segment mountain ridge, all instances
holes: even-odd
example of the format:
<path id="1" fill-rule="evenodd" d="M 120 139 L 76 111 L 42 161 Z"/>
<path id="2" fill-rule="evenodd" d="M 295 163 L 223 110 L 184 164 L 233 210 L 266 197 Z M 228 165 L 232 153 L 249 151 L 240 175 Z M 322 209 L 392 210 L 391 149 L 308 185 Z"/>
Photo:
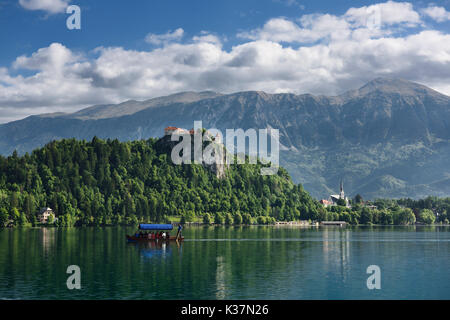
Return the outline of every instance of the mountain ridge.
<path id="1" fill-rule="evenodd" d="M 288 169 L 296 182 L 300 182 L 317 198 L 327 197 L 330 192 L 337 189 L 340 179 L 344 179 L 350 195 L 362 192 L 364 197 L 421 197 L 429 195 L 448 196 L 446 183 L 450 184 L 444 177 L 450 176 L 450 135 L 450 97 L 419 84 L 400 79 L 382 79 L 378 78 L 355 90 L 351 90 L 338 96 L 317 96 L 309 94 L 270 94 L 260 91 L 248 91 L 229 94 L 224 94 L 208 91 L 201 93 L 189 92 L 137 102 L 125 102 L 116 109 L 95 106 L 81 110 L 71 115 L 33 116 L 0 126 L 0 154 L 10 154 L 16 149 L 21 153 L 28 152 L 52 140 L 72 137 L 89 140 L 94 136 L 102 138 L 117 138 L 124 141 L 143 139 L 162 136 L 165 126 L 191 128 L 195 120 L 203 120 L 203 127 L 224 129 L 275 128 L 280 129 L 280 141 L 282 145 L 281 164 Z M 127 110 L 132 103 L 138 104 Z M 379 180 L 378 177 L 393 177 Z M 119 110 L 116 117 L 114 110 Z"/>

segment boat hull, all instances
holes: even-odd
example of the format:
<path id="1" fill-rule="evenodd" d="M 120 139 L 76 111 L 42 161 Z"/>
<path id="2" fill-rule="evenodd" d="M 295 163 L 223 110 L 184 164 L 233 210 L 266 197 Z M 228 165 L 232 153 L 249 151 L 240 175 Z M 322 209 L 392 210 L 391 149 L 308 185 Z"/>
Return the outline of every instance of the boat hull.
<path id="1" fill-rule="evenodd" d="M 175 236 L 170 236 L 169 238 L 163 239 L 152 239 L 144 238 L 133 236 L 126 235 L 127 241 L 130 242 L 162 242 L 179 241 L 183 241 L 184 239 L 184 237 L 182 236 L 177 239 L 177 237 Z"/>

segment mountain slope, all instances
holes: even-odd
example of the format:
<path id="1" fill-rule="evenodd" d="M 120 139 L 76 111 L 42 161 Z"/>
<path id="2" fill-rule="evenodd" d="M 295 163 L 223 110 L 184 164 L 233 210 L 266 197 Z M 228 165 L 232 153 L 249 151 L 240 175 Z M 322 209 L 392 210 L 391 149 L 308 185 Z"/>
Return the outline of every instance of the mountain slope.
<path id="1" fill-rule="evenodd" d="M 344 179 L 346 191 L 351 195 L 361 193 L 365 198 L 440 195 L 447 195 L 450 170 L 450 98 L 422 85 L 398 79 L 375 79 L 359 89 L 334 97 L 286 94 L 267 94 L 263 92 L 246 92 L 224 95 L 211 92 L 199 93 L 187 93 L 140 102 L 129 102 L 114 106 L 95 106 L 70 115 L 35 116 L 0 126 L 0 153 L 9 155 L 15 148 L 22 154 L 55 139 L 74 137 L 80 139 L 90 139 L 94 136 L 130 140 L 162 136 L 165 126 L 192 127 L 194 121 L 202 120 L 204 127 L 222 129 L 276 128 L 280 130 L 280 141 L 282 145 L 281 164 L 287 168 L 296 182 L 300 182 L 316 197 L 321 198 L 336 190 L 340 179 Z"/>
<path id="2" fill-rule="evenodd" d="M 30 222 L 36 223 L 36 211 L 40 208 L 50 206 L 54 211 L 61 226 L 86 225 L 105 225 L 136 224 L 140 222 L 169 222 L 175 217 L 191 221 L 196 218 L 202 219 L 206 214 L 241 223 L 272 223 L 276 220 L 285 221 L 319 219 L 324 209 L 299 185 L 295 185 L 282 167 L 276 175 L 266 176 L 259 175 L 263 164 L 229 165 L 220 179 L 207 164 L 187 165 L 176 165 L 172 163 L 167 139 L 124 142 L 113 140 L 106 141 L 96 138 L 89 142 L 68 139 L 50 143 L 27 156 L 0 157 L 0 228 L 12 222 L 15 226 L 26 226 Z"/>

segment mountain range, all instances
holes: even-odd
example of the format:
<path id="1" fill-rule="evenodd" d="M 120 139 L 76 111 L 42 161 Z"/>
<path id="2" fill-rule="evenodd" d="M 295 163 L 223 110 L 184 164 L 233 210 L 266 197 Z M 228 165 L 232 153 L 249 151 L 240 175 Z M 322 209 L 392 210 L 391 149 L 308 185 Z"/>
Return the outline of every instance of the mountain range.
<path id="1" fill-rule="evenodd" d="M 422 85 L 400 79 L 377 78 L 358 89 L 336 96 L 317 96 L 309 94 L 272 94 L 256 91 L 222 94 L 214 92 L 185 92 L 143 101 L 128 101 L 115 105 L 96 105 L 71 114 L 59 113 L 38 115 L 0 125 L 0 154 L 9 155 L 15 150 L 21 153 L 29 152 L 53 140 L 65 138 L 91 139 L 95 136 L 102 138 L 117 138 L 124 141 L 163 136 L 165 126 L 174 126 L 192 129 L 194 121 L 202 120 L 205 128 L 229 129 L 270 128 L 279 129 L 281 145 L 280 164 L 288 170 L 295 182 L 300 183 L 316 198 L 328 198 L 329 194 L 338 192 L 339 181 L 343 180 L 346 193 L 350 196 L 361 194 L 364 199 L 436 196 L 450 196 L 450 97 Z"/>

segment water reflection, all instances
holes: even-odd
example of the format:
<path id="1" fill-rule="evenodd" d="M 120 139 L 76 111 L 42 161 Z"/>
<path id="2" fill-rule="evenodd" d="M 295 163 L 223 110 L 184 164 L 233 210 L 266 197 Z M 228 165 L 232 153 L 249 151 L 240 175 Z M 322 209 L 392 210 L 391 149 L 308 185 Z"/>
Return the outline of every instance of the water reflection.
<path id="1" fill-rule="evenodd" d="M 150 242 L 132 243 L 128 243 L 129 246 L 134 246 L 139 252 L 141 257 L 145 259 L 151 259 L 158 258 L 165 259 L 171 256 L 174 250 L 177 254 L 181 254 L 182 250 L 182 243 L 177 242 L 173 243 L 169 242 L 164 242 L 148 241 Z"/>
<path id="2" fill-rule="evenodd" d="M 44 253 L 48 254 L 54 247 L 56 242 L 56 229 L 54 228 L 44 228 L 46 227 L 39 229 L 39 237 L 42 244 L 42 247 L 44 251 Z"/>
<path id="3" fill-rule="evenodd" d="M 222 256 L 218 256 L 216 260 L 217 261 L 216 276 L 216 285 L 217 289 L 216 294 L 216 299 L 221 300 L 225 299 L 226 295 L 226 290 L 227 288 L 226 283 L 225 264 L 224 257 Z"/>
<path id="4" fill-rule="evenodd" d="M 340 274 L 342 281 L 346 281 L 349 272 L 350 258 L 350 230 L 333 227 L 326 227 L 321 230 L 323 237 L 323 260 L 328 272 L 335 274 Z M 340 241 L 336 241 L 337 238 Z"/>
<path id="5" fill-rule="evenodd" d="M 0 230 L 0 299 L 258 299 L 372 299 L 376 298 L 395 299 L 448 299 L 450 295 L 450 274 L 444 266 L 450 265 L 450 227 L 386 227 L 310 228 L 252 227 L 191 227 L 183 229 L 187 240 L 178 245 L 174 242 L 167 243 L 155 242 L 128 244 L 124 235 L 131 232 L 130 228 L 116 228 L 44 229 L 28 229 Z M 366 268 L 373 264 L 379 265 L 382 270 L 383 289 L 377 293 L 366 288 Z M 78 264 L 82 271 L 82 290 L 76 292 L 66 289 L 67 265 Z"/>

